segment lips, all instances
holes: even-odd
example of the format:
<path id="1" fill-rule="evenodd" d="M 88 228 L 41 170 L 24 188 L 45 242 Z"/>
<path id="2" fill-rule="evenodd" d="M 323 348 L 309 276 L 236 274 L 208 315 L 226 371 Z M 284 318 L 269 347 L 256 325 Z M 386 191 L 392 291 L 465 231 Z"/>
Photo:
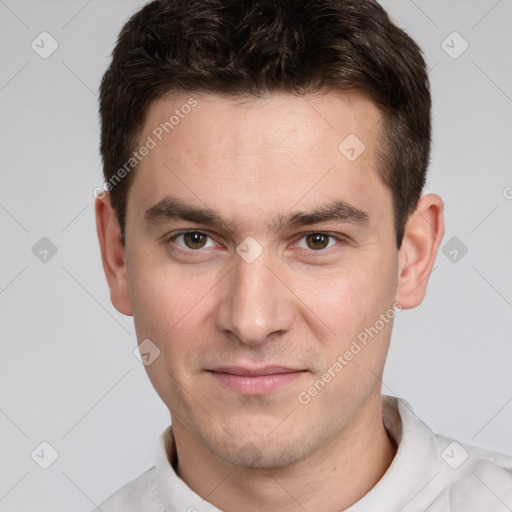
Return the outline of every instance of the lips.
<path id="1" fill-rule="evenodd" d="M 271 366 L 255 368 L 233 366 L 229 367 L 221 367 L 209 371 L 213 378 L 222 386 L 238 393 L 246 395 L 263 395 L 272 393 L 304 375 L 307 371 L 279 366 Z"/>
<path id="2" fill-rule="evenodd" d="M 221 373 L 225 373 L 234 375 L 247 376 L 255 376 L 272 375 L 297 372 L 297 370 L 291 368 L 279 366 L 271 366 L 251 369 L 249 368 L 233 366 L 234 367 L 224 367 L 218 368 L 212 371 Z"/>

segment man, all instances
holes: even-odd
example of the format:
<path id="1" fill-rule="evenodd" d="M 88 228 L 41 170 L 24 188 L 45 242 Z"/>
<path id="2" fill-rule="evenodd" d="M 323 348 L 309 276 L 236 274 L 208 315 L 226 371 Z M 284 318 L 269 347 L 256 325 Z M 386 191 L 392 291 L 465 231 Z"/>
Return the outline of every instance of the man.
<path id="1" fill-rule="evenodd" d="M 106 186 L 95 204 L 103 264 L 115 308 L 133 317 L 142 355 L 150 380 L 171 413 L 172 425 L 159 439 L 156 466 L 101 504 L 102 511 L 386 511 L 437 511 L 504 510 L 512 505 L 512 458 L 466 446 L 431 432 L 414 414 L 406 402 L 381 395 L 381 380 L 395 314 L 421 304 L 444 230 L 442 201 L 436 194 L 422 195 L 430 152 L 430 94 L 425 65 L 418 46 L 390 21 L 384 10 L 373 0 L 268 1 L 212 0 L 157 0 L 144 7 L 123 28 L 101 87 L 102 153 Z"/>

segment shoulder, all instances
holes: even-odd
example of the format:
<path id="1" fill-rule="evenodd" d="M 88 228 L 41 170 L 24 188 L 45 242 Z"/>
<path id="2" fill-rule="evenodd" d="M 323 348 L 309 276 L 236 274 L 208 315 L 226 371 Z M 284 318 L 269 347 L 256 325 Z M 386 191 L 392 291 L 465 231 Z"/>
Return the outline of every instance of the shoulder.
<path id="1" fill-rule="evenodd" d="M 442 473 L 444 483 L 443 496 L 451 510 L 498 510 L 502 507 L 512 507 L 512 456 L 498 453 L 465 444 L 439 435 L 438 440 L 441 451 L 441 457 L 445 463 Z"/>
<path id="2" fill-rule="evenodd" d="M 155 467 L 153 467 L 140 476 L 122 487 L 111 496 L 103 502 L 93 512 L 99 511 L 106 512 L 132 512 L 144 510 L 146 512 L 165 512 L 165 507 L 160 498 L 157 485 Z"/>
<path id="3" fill-rule="evenodd" d="M 411 407 L 405 400 L 386 396 L 383 402 L 383 418 L 388 433 L 398 445 L 397 454 L 389 469 L 375 490 L 380 489 L 383 496 L 393 496 L 398 509 L 404 512 L 479 512 L 512 509 L 512 456 L 498 453 L 466 444 L 446 436 L 434 433 L 425 423 L 416 416 Z"/>

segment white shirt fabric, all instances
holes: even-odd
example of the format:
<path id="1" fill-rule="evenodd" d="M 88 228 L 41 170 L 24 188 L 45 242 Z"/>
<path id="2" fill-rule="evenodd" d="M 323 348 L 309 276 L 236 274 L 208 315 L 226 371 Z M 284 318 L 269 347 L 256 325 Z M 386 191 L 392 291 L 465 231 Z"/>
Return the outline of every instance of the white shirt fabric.
<path id="1" fill-rule="evenodd" d="M 383 395 L 383 419 L 386 430 L 398 446 L 396 455 L 387 471 L 372 490 L 345 511 L 350 512 L 503 512 L 512 511 L 512 456 L 499 454 L 457 442 L 444 436 L 434 434 L 415 414 L 405 400 Z M 105 512 L 222 512 L 217 508 L 205 501 L 188 487 L 178 476 L 169 462 L 165 449 L 165 439 L 170 427 L 160 437 L 157 448 L 155 466 L 136 479 L 120 489 L 96 509 Z M 315 511 L 321 512 L 321 503 Z"/>

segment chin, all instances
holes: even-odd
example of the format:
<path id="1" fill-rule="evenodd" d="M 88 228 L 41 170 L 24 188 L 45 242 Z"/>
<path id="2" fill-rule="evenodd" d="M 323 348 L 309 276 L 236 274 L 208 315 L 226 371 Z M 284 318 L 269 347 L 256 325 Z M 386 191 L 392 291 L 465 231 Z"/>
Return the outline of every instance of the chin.
<path id="1" fill-rule="evenodd" d="M 249 437 L 245 436 L 245 440 L 239 440 L 235 438 L 230 438 L 227 444 L 222 443 L 214 443 L 208 447 L 218 457 L 228 463 L 240 468 L 255 469 L 276 469 L 289 467 L 300 462 L 310 456 L 315 449 L 312 442 L 306 444 L 300 436 L 287 435 L 280 439 L 275 438 L 271 441 L 268 436 L 261 435 L 257 438 L 253 436 Z M 236 446 L 232 445 L 235 441 Z"/>

